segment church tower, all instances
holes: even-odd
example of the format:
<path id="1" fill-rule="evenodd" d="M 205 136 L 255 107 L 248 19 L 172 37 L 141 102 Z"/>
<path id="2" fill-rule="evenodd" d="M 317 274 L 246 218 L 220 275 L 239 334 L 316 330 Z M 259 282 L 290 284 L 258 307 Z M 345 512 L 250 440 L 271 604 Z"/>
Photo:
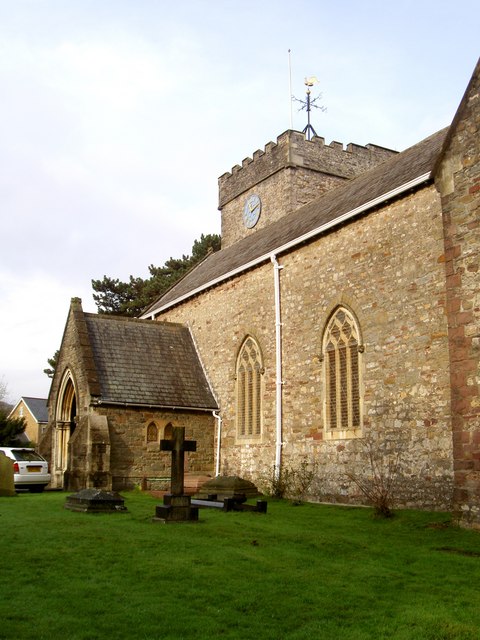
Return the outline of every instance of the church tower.
<path id="1" fill-rule="evenodd" d="M 350 143 L 345 147 L 336 141 L 327 146 L 323 138 L 315 136 L 312 140 L 308 140 L 303 132 L 288 130 L 277 138 L 277 143 L 269 142 L 264 149 L 255 151 L 252 158 L 243 159 L 242 166 L 237 165 L 219 178 L 219 206 L 221 217 L 222 249 L 227 247 L 308 203 L 335 186 L 362 173 L 395 154 L 392 150 L 370 144 L 363 146 Z"/>

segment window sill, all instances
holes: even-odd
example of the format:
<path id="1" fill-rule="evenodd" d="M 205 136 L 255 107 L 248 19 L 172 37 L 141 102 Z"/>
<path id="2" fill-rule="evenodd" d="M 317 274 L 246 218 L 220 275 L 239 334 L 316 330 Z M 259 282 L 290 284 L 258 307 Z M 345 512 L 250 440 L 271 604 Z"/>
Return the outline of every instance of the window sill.
<path id="1" fill-rule="evenodd" d="M 235 444 L 238 445 L 254 445 L 261 444 L 262 442 L 262 437 L 260 436 L 237 436 L 235 440 Z"/>
<path id="2" fill-rule="evenodd" d="M 355 428 L 353 429 L 348 429 L 340 430 L 342 429 L 332 430 L 324 430 L 324 440 L 328 441 L 331 440 L 342 440 L 359 438 L 363 437 L 363 428 Z"/>

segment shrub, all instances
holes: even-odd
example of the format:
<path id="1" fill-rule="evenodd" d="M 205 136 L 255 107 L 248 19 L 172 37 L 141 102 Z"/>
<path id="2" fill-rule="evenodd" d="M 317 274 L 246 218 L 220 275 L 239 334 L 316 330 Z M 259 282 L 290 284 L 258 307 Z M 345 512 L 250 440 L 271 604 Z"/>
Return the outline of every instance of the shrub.
<path id="1" fill-rule="evenodd" d="M 303 458 L 298 464 L 284 463 L 277 474 L 275 465 L 260 475 L 260 480 L 264 493 L 275 498 L 287 498 L 291 500 L 293 504 L 301 504 L 305 499 L 312 484 L 316 477 L 317 473 L 315 462 L 309 463 L 307 459 Z"/>
<path id="2" fill-rule="evenodd" d="M 375 515 L 387 518 L 393 516 L 393 510 L 396 489 L 400 478 L 400 468 L 405 447 L 405 440 L 401 439 L 398 434 L 391 438 L 385 435 L 380 439 L 379 435 L 377 439 L 371 434 L 364 438 L 363 443 L 367 460 L 367 473 L 359 473 L 352 471 L 346 472 L 347 478 L 355 484 L 373 507 Z"/>

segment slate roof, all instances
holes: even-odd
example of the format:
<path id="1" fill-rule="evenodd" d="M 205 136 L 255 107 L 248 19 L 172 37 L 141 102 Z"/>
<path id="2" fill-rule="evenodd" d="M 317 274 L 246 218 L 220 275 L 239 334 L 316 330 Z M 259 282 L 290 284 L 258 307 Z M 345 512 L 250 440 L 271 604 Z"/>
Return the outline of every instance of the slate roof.
<path id="1" fill-rule="evenodd" d="M 370 170 L 330 191 L 310 203 L 228 247 L 210 255 L 145 311 L 142 317 L 151 317 L 164 307 L 168 307 L 200 290 L 213 286 L 215 282 L 269 259 L 270 254 L 288 250 L 285 246 L 309 234 L 322 232 L 322 226 L 341 221 L 343 216 L 359 208 L 366 210 L 379 205 L 379 201 L 389 199 L 395 191 L 423 176 L 428 180 L 447 133 L 447 127 Z"/>
<path id="2" fill-rule="evenodd" d="M 218 407 L 205 375 L 188 328 L 179 324 L 136 320 L 129 318 L 85 313 L 84 316 L 100 388 L 99 402 L 107 404 L 142 405 L 155 407 L 212 410 Z"/>
<path id="3" fill-rule="evenodd" d="M 27 397 L 23 396 L 22 399 L 27 406 L 34 417 L 38 423 L 48 423 L 48 414 L 47 399 L 39 398 Z"/>

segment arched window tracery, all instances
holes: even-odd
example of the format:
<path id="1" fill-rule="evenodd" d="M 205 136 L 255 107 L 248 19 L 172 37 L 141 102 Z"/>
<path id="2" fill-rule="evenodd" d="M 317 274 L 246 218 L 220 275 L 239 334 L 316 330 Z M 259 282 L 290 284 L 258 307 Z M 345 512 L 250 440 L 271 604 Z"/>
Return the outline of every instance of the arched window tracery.
<path id="1" fill-rule="evenodd" d="M 249 335 L 243 343 L 238 355 L 236 367 L 237 389 L 237 437 L 242 438 L 260 438 L 262 430 L 262 390 L 263 362 L 261 352 L 258 343 Z"/>
<path id="2" fill-rule="evenodd" d="M 325 381 L 325 414 L 326 426 L 328 430 L 355 430 L 361 428 L 361 403 L 360 356 L 362 352 L 359 326 L 352 313 L 346 308 L 342 306 L 337 308 L 330 318 L 324 334 L 323 345 Z"/>

